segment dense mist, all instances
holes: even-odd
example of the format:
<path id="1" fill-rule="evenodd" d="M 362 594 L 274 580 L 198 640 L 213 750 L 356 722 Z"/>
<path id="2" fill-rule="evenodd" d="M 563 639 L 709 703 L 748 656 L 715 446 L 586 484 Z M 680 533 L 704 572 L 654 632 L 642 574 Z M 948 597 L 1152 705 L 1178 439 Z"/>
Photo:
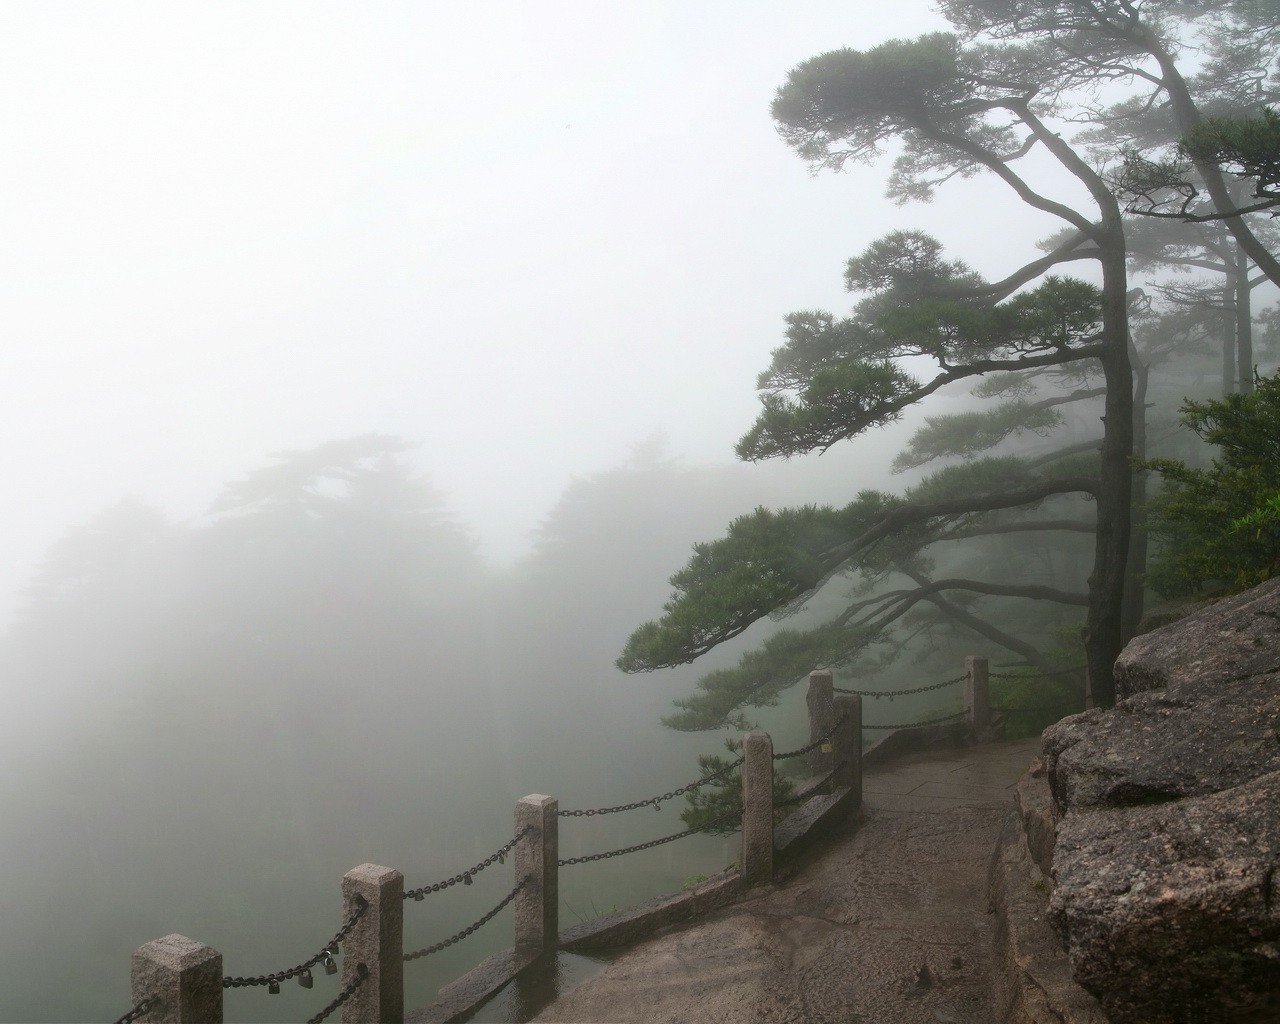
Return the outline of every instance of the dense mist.
<path id="1" fill-rule="evenodd" d="M 225 486 L 206 516 L 182 523 L 137 499 L 122 499 L 52 545 L 4 638 L 0 668 L 13 685 L 0 744 L 11 781 L 0 800 L 6 860 L 25 880 L 4 895 L 4 957 L 16 963 L 33 940 L 75 966 L 75 981 L 50 994 L 48 974 L 29 971 L 6 986 L 5 1013 L 14 1018 L 94 1019 L 109 1015 L 128 995 L 127 956 L 135 946 L 176 929 L 224 949 L 230 974 L 270 971 L 332 932 L 340 874 L 364 860 L 397 865 L 413 886 L 453 874 L 506 840 L 515 799 L 532 791 L 559 795 L 563 806 L 591 806 L 660 792 L 697 776 L 695 754 L 716 751 L 724 734 L 680 734 L 663 728 L 658 720 L 703 668 L 626 678 L 611 665 L 630 630 L 666 599 L 666 577 L 698 539 L 714 535 L 726 519 L 800 489 L 823 499 L 832 473 L 887 474 L 862 460 L 833 457 L 820 467 L 783 466 L 762 474 L 737 465 L 692 466 L 670 456 L 655 437 L 613 469 L 575 479 L 537 529 L 532 551 L 518 562 L 494 565 L 481 556 L 473 534 L 414 465 L 416 446 L 389 436 L 363 435 L 276 455 Z M 566 921 L 677 887 L 686 878 L 733 862 L 729 841 L 710 838 L 650 854 L 621 872 L 613 864 L 585 867 L 563 887 Z M 420 1001 L 508 938 L 501 921 L 469 943 L 409 971 L 411 991 Z M 473 918 L 499 883 L 483 876 L 474 887 L 408 916 L 424 942 Z M 679 819 L 674 805 L 663 816 L 566 829 L 562 842 L 573 854 L 636 838 Z M 266 1002 L 258 990 L 229 993 L 228 1015 L 285 1020 L 309 1006 L 297 990 Z M 804 719 L 793 712 L 782 727 L 799 739 Z"/>
<path id="2" fill-rule="evenodd" d="M 337 929 L 341 875 L 363 861 L 399 867 L 411 889 L 461 872 L 510 839 L 515 800 L 545 792 L 567 810 L 637 800 L 688 783 L 746 727 L 767 727 L 779 748 L 809 740 L 799 681 L 820 665 L 874 694 L 957 677 L 966 654 L 990 657 L 1009 737 L 1027 736 L 1086 703 L 1086 663 L 1100 680 L 1155 598 L 1196 596 L 1223 581 L 1184 573 L 1152 457 L 1185 482 L 1218 454 L 1185 416 L 1186 400 L 1248 402 L 1280 360 L 1276 283 L 1257 247 L 1280 247 L 1272 218 L 1251 213 L 1253 258 L 1214 220 L 1141 219 L 1114 203 L 1116 155 L 1177 153 L 1178 136 L 1120 73 L 1049 82 L 1041 120 L 1007 78 L 965 70 L 1004 51 L 968 47 L 963 2 L 644 5 L 385 3 L 7 5 L 0 99 L 6 127 L 3 268 L 0 468 L 11 485 L 0 528 L 0 855 L 15 882 L 0 889 L 0 1020 L 111 1020 L 128 1008 L 130 952 L 175 931 L 219 949 L 227 975 L 260 975 L 303 960 Z M 737 839 L 707 832 L 620 860 L 579 865 L 561 879 L 562 924 L 593 918 L 733 864 Z M 1225 110 L 1241 68 L 1272 61 L 1260 13 L 1198 27 L 1190 6 L 1168 5 L 1192 83 Z M 406 909 L 408 949 L 467 925 L 510 888 L 508 864 Z M 565 821 L 560 850 L 572 857 L 676 832 L 693 809 L 678 802 L 631 815 Z M 511 937 L 504 919 L 406 970 L 406 1006 L 420 1005 Z M 864 743 L 915 717 L 957 712 L 958 689 L 866 700 Z M 229 989 L 228 1020 L 299 1020 L 318 1009 L 320 991 Z M 1239 522 L 1271 523 L 1257 493 L 1241 488 Z M 973 132 L 956 154 L 938 123 Z M 912 87 L 942 112 L 920 121 Z"/>

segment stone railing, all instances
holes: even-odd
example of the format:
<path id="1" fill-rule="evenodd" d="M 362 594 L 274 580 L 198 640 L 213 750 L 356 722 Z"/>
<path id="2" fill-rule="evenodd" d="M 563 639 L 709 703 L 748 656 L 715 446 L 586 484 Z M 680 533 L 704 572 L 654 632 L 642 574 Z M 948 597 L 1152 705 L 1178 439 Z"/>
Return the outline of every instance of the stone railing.
<path id="1" fill-rule="evenodd" d="M 986 738 L 1000 725 L 988 695 L 988 661 L 970 656 L 963 676 L 913 689 L 889 692 L 837 690 L 830 671 L 811 672 L 807 695 L 810 743 L 796 750 L 776 754 L 770 734 L 758 731 L 743 734 L 741 760 L 661 796 L 614 807 L 561 811 L 556 797 L 532 793 L 516 801 L 513 839 L 472 868 L 435 883 L 407 891 L 400 870 L 366 863 L 346 872 L 341 881 L 343 923 L 337 934 L 309 959 L 287 970 L 249 977 L 224 977 L 221 952 L 177 933 L 147 943 L 133 953 L 131 977 L 133 1008 L 116 1023 L 222 1024 L 224 989 L 260 986 L 275 994 L 290 979 L 311 989 L 316 968 L 336 975 L 341 952 L 341 979 L 335 997 L 307 1023 L 318 1024 L 339 1008 L 346 1023 L 443 1022 L 465 1015 L 531 965 L 559 951 L 617 946 L 727 903 L 743 889 L 772 880 L 777 859 L 791 855 L 808 837 L 847 819 L 861 808 L 862 767 L 924 743 L 967 736 Z M 739 864 L 689 891 L 669 896 L 562 931 L 558 919 L 561 868 L 624 855 L 732 824 L 741 832 Z M 560 819 L 622 812 L 655 805 L 718 780 L 741 768 L 741 814 L 629 847 L 568 859 L 559 858 Z M 425 949 L 404 951 L 404 907 L 455 884 L 470 885 L 473 877 L 495 864 L 504 864 L 511 854 L 513 887 L 502 900 L 470 926 Z M 439 992 L 435 1004 L 407 1015 L 404 1006 L 404 966 L 463 940 L 509 906 L 513 906 L 513 944 Z M 863 724 L 862 698 L 891 698 L 965 683 L 964 710 L 943 717 L 895 725 Z M 778 821 L 773 777 L 777 761 L 801 757 L 807 760 L 809 777 L 785 803 L 794 809 Z M 863 730 L 885 729 L 885 738 L 864 751 Z"/>

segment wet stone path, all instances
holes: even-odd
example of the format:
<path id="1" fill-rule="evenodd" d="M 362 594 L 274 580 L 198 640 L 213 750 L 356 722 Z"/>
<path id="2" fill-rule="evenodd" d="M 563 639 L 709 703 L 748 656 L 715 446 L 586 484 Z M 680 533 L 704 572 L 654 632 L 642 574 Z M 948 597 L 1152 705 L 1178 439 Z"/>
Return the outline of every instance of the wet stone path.
<path id="1" fill-rule="evenodd" d="M 916 754 L 867 772 L 864 782 L 865 818 L 861 827 L 826 841 L 773 885 L 753 890 L 736 903 L 704 919 L 640 943 L 613 959 L 601 972 L 549 1005 L 535 1020 L 553 1022 L 759 1024 L 990 1024 L 991 921 L 987 913 L 986 874 L 1001 826 L 1013 809 L 1013 786 L 1038 750 L 1037 740 Z"/>

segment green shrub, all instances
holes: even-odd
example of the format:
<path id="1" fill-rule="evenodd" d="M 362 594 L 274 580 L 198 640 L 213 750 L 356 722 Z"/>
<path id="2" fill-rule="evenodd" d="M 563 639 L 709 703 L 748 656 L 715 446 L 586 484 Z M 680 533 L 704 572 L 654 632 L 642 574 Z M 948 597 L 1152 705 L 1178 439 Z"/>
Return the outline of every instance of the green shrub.
<path id="1" fill-rule="evenodd" d="M 1208 468 L 1197 469 L 1175 460 L 1157 459 L 1146 464 L 1163 476 L 1164 488 L 1150 506 L 1150 528 L 1156 545 L 1147 583 L 1162 596 L 1171 597 L 1248 588 L 1280 573 L 1280 376 L 1258 378 L 1254 393 L 1232 395 L 1220 400 L 1184 403 L 1182 421 L 1220 452 Z"/>

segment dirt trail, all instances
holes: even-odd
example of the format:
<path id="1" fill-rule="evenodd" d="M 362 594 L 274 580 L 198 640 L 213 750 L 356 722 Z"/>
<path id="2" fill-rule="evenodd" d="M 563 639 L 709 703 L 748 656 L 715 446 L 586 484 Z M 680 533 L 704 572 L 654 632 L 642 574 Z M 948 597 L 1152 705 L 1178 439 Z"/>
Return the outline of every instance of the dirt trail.
<path id="1" fill-rule="evenodd" d="M 914 755 L 866 774 L 864 785 L 866 820 L 857 831 L 826 842 L 786 877 L 703 920 L 636 945 L 579 988 L 553 1002 L 536 1020 L 548 1022 L 747 1024 L 990 1024 L 990 922 L 986 907 L 986 872 L 1002 823 L 1013 810 L 1012 787 L 1037 751 L 1036 740 Z"/>

